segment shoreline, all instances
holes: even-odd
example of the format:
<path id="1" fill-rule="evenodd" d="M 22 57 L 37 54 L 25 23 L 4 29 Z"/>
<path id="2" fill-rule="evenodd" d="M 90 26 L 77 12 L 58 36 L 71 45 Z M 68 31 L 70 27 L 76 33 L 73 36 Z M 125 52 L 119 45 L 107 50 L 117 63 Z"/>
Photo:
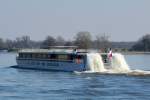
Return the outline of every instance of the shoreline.
<path id="1" fill-rule="evenodd" d="M 135 55 L 138 54 L 136 55 L 141 54 L 146 54 L 150 55 L 150 52 L 146 52 L 142 51 L 141 52 L 135 51 L 132 51 L 128 52 L 118 52 L 126 55 L 135 54 Z"/>
<path id="2" fill-rule="evenodd" d="M 150 52 L 138 51 L 121 51 L 117 52 L 113 51 L 113 53 L 120 53 L 126 55 L 133 54 L 137 55 L 135 54 L 146 54 L 150 55 Z M 10 53 L 14 52 L 18 52 L 18 50 L 9 50 L 11 51 L 7 50 L 0 50 L 0 52 L 6 52 Z"/>

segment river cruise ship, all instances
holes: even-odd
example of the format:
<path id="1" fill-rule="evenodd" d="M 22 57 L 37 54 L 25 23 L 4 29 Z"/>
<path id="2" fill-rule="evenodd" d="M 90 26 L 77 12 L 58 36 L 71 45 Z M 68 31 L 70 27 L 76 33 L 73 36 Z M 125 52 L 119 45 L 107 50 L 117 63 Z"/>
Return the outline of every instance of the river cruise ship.
<path id="1" fill-rule="evenodd" d="M 87 55 L 89 53 L 85 52 L 80 52 L 75 50 L 77 49 L 68 49 L 64 48 L 66 49 L 26 49 L 20 50 L 16 59 L 18 65 L 15 67 L 19 68 L 34 69 L 47 70 L 64 71 L 85 71 L 90 70 L 88 66 Z M 105 64 L 107 61 L 107 59 L 106 54 L 101 54 L 104 62 Z"/>

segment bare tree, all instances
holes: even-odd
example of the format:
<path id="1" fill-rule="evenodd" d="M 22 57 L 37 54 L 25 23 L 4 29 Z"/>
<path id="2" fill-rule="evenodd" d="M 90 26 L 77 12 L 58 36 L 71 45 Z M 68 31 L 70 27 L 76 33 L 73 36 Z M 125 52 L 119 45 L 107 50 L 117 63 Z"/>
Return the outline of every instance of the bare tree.
<path id="1" fill-rule="evenodd" d="M 67 41 L 66 41 L 64 45 L 67 46 L 73 46 L 74 45 L 73 41 L 69 40 Z"/>
<path id="2" fill-rule="evenodd" d="M 15 47 L 18 48 L 31 48 L 31 41 L 29 36 L 23 36 L 21 37 L 17 37 L 15 41 L 14 42 Z"/>
<path id="3" fill-rule="evenodd" d="M 23 36 L 21 37 L 22 43 L 24 46 L 22 47 L 26 48 L 30 48 L 31 47 L 31 43 L 30 45 L 31 41 L 29 36 Z"/>
<path id="4" fill-rule="evenodd" d="M 14 43 L 15 42 L 9 39 L 7 39 L 5 43 L 7 49 L 11 49 L 15 47 Z"/>
<path id="5" fill-rule="evenodd" d="M 90 48 L 91 47 L 91 43 L 92 39 L 90 38 L 92 38 L 90 32 L 85 32 L 87 31 L 83 32 L 78 32 L 75 38 L 75 45 L 79 46 L 79 48 L 86 49 Z"/>
<path id="6" fill-rule="evenodd" d="M 65 39 L 63 37 L 59 36 L 56 38 L 56 44 L 60 46 L 64 46 L 65 44 Z"/>
<path id="7" fill-rule="evenodd" d="M 41 47 L 44 48 L 48 48 L 50 46 L 55 46 L 56 44 L 56 39 L 51 36 L 47 36 L 45 40 L 42 42 Z"/>
<path id="8" fill-rule="evenodd" d="M 96 47 L 99 49 L 105 50 L 105 49 L 110 47 L 109 36 L 104 33 L 103 35 L 99 34 L 96 36 Z"/>
<path id="9" fill-rule="evenodd" d="M 4 47 L 4 42 L 2 38 L 0 38 L 0 49 L 3 49 Z"/>
<path id="10" fill-rule="evenodd" d="M 150 51 L 150 34 L 147 34 L 145 35 L 139 39 L 135 45 L 133 45 L 132 50 L 139 51 Z"/>

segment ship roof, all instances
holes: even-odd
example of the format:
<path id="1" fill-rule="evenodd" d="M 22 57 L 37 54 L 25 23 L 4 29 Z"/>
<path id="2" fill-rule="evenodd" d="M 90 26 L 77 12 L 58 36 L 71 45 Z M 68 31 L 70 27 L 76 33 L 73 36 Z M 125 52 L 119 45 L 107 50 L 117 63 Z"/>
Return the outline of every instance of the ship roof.
<path id="1" fill-rule="evenodd" d="M 71 54 L 75 53 L 75 51 L 71 49 L 23 49 L 18 52 L 20 53 L 42 53 L 55 54 Z M 85 52 L 76 52 L 79 54 L 85 54 Z"/>
<path id="2" fill-rule="evenodd" d="M 75 51 L 71 49 L 23 49 L 18 52 L 20 53 L 42 53 L 55 54 L 75 54 Z M 99 53 L 95 50 L 96 51 L 90 50 L 78 49 L 77 52 L 77 54 L 86 55 L 84 54 L 91 53 Z M 99 54 L 105 55 L 108 53 L 101 53 Z"/>

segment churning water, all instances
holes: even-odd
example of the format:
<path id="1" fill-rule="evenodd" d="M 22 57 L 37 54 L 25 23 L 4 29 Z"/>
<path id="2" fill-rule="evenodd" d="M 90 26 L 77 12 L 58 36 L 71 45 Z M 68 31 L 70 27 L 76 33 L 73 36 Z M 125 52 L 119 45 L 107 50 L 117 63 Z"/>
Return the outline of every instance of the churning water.
<path id="1" fill-rule="evenodd" d="M 103 72 L 107 70 L 105 69 L 104 66 L 101 56 L 100 57 L 99 53 L 88 53 L 87 56 L 87 65 L 88 69 L 92 72 Z"/>
<path id="2" fill-rule="evenodd" d="M 112 70 L 119 73 L 120 72 L 129 72 L 130 70 L 129 66 L 128 65 L 125 60 L 124 56 L 123 55 L 118 53 L 114 53 L 112 58 L 111 67 L 112 65 Z"/>
<path id="3" fill-rule="evenodd" d="M 114 53 L 110 62 L 110 67 L 109 69 L 105 68 L 104 64 L 101 57 L 99 53 L 90 53 L 88 54 L 87 55 L 87 63 L 89 70 L 90 71 L 80 72 L 83 73 L 93 73 L 108 74 L 123 74 L 138 75 L 150 75 L 150 71 L 146 71 L 137 69 L 131 70 L 126 61 L 123 55 L 119 53 Z"/>
<path id="4" fill-rule="evenodd" d="M 148 75 L 143 74 L 139 75 L 133 74 L 134 73 L 143 73 L 143 70 L 150 70 L 150 55 L 126 55 L 125 58 L 130 67 L 129 71 L 133 71 L 132 72 L 132 74 L 110 74 L 90 73 L 78 73 L 78 74 L 71 72 L 61 72 L 39 71 L 32 70 L 16 69 L 8 67 L 16 64 L 15 59 L 16 54 L 10 53 L 0 53 L 0 100 L 150 100 L 150 76 Z M 105 73 L 104 67 L 98 67 L 101 64 L 95 64 L 98 68 L 90 69 L 95 71 L 95 69 L 100 71 L 104 71 Z M 143 69 L 141 70 L 134 70 L 136 69 Z M 98 61 L 102 58 L 95 60 Z"/>

